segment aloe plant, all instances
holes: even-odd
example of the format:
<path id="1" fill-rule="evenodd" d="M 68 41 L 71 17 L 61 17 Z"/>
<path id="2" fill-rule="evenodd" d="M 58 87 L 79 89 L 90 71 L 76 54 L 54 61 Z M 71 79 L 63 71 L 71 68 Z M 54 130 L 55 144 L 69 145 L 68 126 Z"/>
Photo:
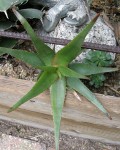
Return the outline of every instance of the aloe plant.
<path id="1" fill-rule="evenodd" d="M 86 36 L 93 26 L 99 16 L 99 14 L 95 16 L 95 17 L 72 41 L 58 52 L 55 55 L 55 52 L 49 47 L 45 44 L 43 42 L 35 33 L 29 24 L 26 20 L 19 12 L 14 9 L 13 10 L 13 11 L 16 16 L 21 23 L 22 24 L 29 35 L 33 43 L 36 50 L 34 53 L 25 51 L 26 50 L 18 50 L 2 47 L 0 47 L 0 55 L 2 55 L 6 53 L 11 55 L 29 64 L 35 68 L 40 69 L 42 70 L 40 74 L 39 75 L 38 80 L 30 91 L 8 110 L 8 112 L 10 112 L 16 109 L 21 105 L 46 90 L 50 88 L 51 100 L 53 116 L 56 150 L 59 150 L 59 143 L 60 125 L 62 113 L 66 92 L 66 87 L 68 86 L 78 92 L 85 97 L 98 108 L 110 118 L 111 118 L 109 114 L 102 104 L 97 100 L 95 96 L 80 80 L 81 79 L 87 79 L 89 78 L 85 76 L 88 75 L 99 73 L 116 71 L 119 69 L 115 68 L 106 68 L 94 66 L 86 64 L 78 63 L 72 63 L 73 59 L 74 59 L 84 50 L 80 48 Z"/>

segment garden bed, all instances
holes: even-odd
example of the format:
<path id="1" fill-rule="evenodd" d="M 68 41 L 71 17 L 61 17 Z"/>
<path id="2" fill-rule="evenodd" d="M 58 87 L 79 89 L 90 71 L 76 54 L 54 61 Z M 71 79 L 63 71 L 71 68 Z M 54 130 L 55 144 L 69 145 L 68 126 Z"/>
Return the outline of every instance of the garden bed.
<path id="1" fill-rule="evenodd" d="M 102 94 L 96 94 L 97 97 L 110 113 L 113 119 L 111 121 L 94 106 L 81 96 L 81 101 L 80 101 L 76 98 L 72 92 L 68 91 L 66 99 L 64 106 L 62 119 L 61 130 L 63 132 L 68 134 L 75 135 L 82 137 L 86 137 L 88 138 L 115 144 L 120 144 L 120 99 L 119 97 L 100 95 Z M 49 92 L 47 91 L 43 93 L 39 96 L 26 103 L 23 105 L 17 110 L 11 113 L 7 113 L 8 108 L 10 107 L 21 97 L 34 85 L 34 82 L 30 81 L 11 78 L 10 77 L 0 76 L 0 119 L 8 120 L 10 121 L 17 122 L 28 125 L 28 126 L 44 128 L 52 130 L 53 128 L 51 109 Z"/>
<path id="2" fill-rule="evenodd" d="M 120 82 L 120 71 L 114 74 L 108 76 L 109 80 L 103 89 L 99 91 L 106 95 L 96 94 L 97 97 L 110 113 L 113 119 L 111 121 L 94 106 L 81 96 L 79 100 L 75 97 L 72 91 L 68 91 L 67 94 L 63 111 L 62 121 L 61 128 L 61 132 L 80 137 L 88 138 L 115 144 L 120 144 L 120 100 L 119 96 L 120 86 L 119 88 Z M 29 91 L 34 84 L 32 80 L 36 81 L 37 76 L 38 74 L 37 70 L 31 69 L 31 67 L 27 66 L 23 63 L 16 60 L 10 58 L 10 62 L 12 62 L 12 66 L 9 62 L 9 57 L 5 56 L 6 61 L 0 60 L 2 63 L 0 66 L 0 74 L 4 75 L 6 76 L 0 76 L 0 119 L 7 120 L 7 121 L 16 122 L 30 126 L 45 129 L 53 130 L 53 125 L 51 109 L 50 98 L 49 92 L 47 91 L 43 93 L 39 96 L 31 100 L 23 105 L 15 111 L 11 113 L 7 113 L 7 110 L 20 99 L 23 95 Z M 120 68 L 119 58 L 116 62 L 116 67 Z M 28 42 L 27 49 L 25 45 L 25 47 L 28 51 L 32 50 Z M 119 44 L 119 35 L 116 35 L 116 38 Z M 115 96 L 104 96 L 109 94 Z M 95 92 L 100 90 L 92 89 Z M 106 21 L 106 20 L 103 16 L 103 20 Z M 116 58 L 119 57 L 119 55 L 116 55 Z M 106 91 L 106 86 L 109 90 Z M 22 79 L 14 79 L 16 78 L 21 78 Z M 12 76 L 8 78 L 7 76 Z M 15 78 L 11 78 L 11 77 L 15 77 Z M 27 80 L 20 80 L 25 79 Z"/>

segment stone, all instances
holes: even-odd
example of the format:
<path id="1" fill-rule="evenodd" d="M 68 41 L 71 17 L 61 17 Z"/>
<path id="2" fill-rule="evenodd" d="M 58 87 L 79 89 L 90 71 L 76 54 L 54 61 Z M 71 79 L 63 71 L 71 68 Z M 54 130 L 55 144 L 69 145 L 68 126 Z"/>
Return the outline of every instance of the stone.
<path id="1" fill-rule="evenodd" d="M 83 28 L 96 14 L 95 12 L 89 10 L 88 6 L 86 6 L 86 0 L 60 0 L 56 5 L 48 10 L 43 20 L 43 28 L 40 28 L 40 30 L 41 34 L 57 38 L 61 38 L 71 40 L 80 32 Z M 90 42 L 94 43 L 103 44 L 109 45 L 116 46 L 116 41 L 114 33 L 111 28 L 107 26 L 101 17 L 99 17 L 97 21 L 85 39 L 85 42 Z M 86 57 L 86 54 L 91 50 L 85 50 L 83 53 L 78 56 L 75 60 L 80 62 L 81 61 Z M 50 47 L 55 49 L 56 52 L 62 48 L 64 46 L 57 45 L 53 45 L 49 44 Z M 112 57 L 113 61 L 115 57 L 115 54 L 110 53 Z M 75 2 L 75 6 L 74 4 Z"/>
<path id="2" fill-rule="evenodd" d="M 90 32 L 89 33 L 85 39 L 85 42 L 90 42 L 94 43 L 110 45 L 115 46 L 116 44 L 116 40 L 114 34 L 114 33 L 111 29 L 111 28 L 107 26 L 104 22 L 100 16 Z M 68 24 L 63 20 L 65 19 L 61 20 L 57 26 L 56 26 L 55 30 L 49 33 L 46 33 L 43 29 L 41 33 L 47 36 L 49 36 L 57 38 L 62 38 L 72 40 L 78 33 L 79 32 L 82 30 L 85 25 L 81 27 L 76 27 Z M 75 59 L 78 61 L 82 61 L 86 56 L 86 54 L 91 50 L 85 50 L 85 51 Z M 55 45 L 51 44 L 50 46 L 50 44 L 48 45 L 52 48 L 56 48 L 55 49 L 56 52 L 60 50 L 60 49 L 64 47 L 60 45 Z M 115 54 L 111 53 L 110 53 L 112 56 L 113 61 L 115 57 Z M 95 12 L 91 12 L 91 17 L 95 16 Z"/>

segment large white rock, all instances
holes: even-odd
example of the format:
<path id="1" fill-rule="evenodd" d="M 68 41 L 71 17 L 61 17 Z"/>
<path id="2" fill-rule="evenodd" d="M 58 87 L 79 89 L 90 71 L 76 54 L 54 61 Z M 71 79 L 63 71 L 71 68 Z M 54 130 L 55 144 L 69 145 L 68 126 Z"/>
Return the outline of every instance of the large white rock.
<path id="1" fill-rule="evenodd" d="M 75 8 L 77 9 L 70 11 L 68 11 L 65 17 L 60 19 L 60 20 L 56 26 L 56 28 L 51 32 L 47 33 L 44 29 L 39 26 L 40 29 L 39 29 L 42 34 L 53 37 L 57 38 L 61 38 L 71 40 L 78 34 L 89 21 L 87 23 L 88 17 L 93 18 L 96 14 L 96 13 L 92 11 L 88 13 L 88 9 L 86 9 L 85 1 L 83 0 L 79 0 L 78 7 Z M 99 17 L 97 21 L 85 39 L 85 42 L 90 42 L 94 43 L 110 45 L 114 46 L 116 45 L 116 41 L 113 30 L 107 26 L 101 17 Z M 68 0 L 68 2 L 66 1 L 60 0 L 60 2 L 58 2 L 53 9 L 53 10 L 55 9 L 56 10 L 57 8 L 61 10 L 60 8 L 61 6 L 64 11 L 63 7 L 65 5 L 65 6 L 71 2 L 72 3 L 78 0 Z M 91 50 L 86 50 L 80 55 L 75 59 L 79 61 L 80 61 L 84 59 L 88 51 L 90 51 Z M 63 46 L 59 45 L 53 45 L 49 44 L 51 48 L 55 48 L 55 50 L 56 52 L 60 50 Z M 74 22 L 78 20 L 80 22 L 80 26 L 76 25 L 75 27 Z M 56 18 L 58 16 L 53 16 L 57 13 L 54 14 L 54 12 L 52 17 L 51 15 L 50 17 Z M 111 53 L 113 59 L 115 58 L 115 54 L 113 54 Z M 48 10 L 48 16 L 50 11 Z M 73 23 L 72 25 L 72 21 L 73 19 Z M 56 2 L 59 1 L 57 0 L 56 0 Z M 63 13 L 61 11 L 59 12 Z M 61 2 L 63 1 L 63 3 Z M 87 15 L 87 19 L 86 17 Z M 47 3 L 47 0 L 46 1 Z M 44 23 L 43 24 L 44 26 Z M 49 26 L 49 23 L 48 24 Z"/>
<path id="2" fill-rule="evenodd" d="M 92 29 L 89 33 L 85 39 L 85 42 L 89 42 L 101 44 L 111 45 L 113 45 L 111 46 L 116 45 L 116 40 L 114 34 L 114 33 L 104 22 L 100 16 L 99 18 L 95 24 Z M 78 27 L 72 26 L 68 24 L 63 20 L 65 19 L 61 20 L 55 29 L 55 30 L 49 33 L 47 33 L 43 30 L 41 29 L 42 34 L 53 37 L 58 38 L 65 38 L 71 40 L 83 29 L 83 25 L 82 27 Z M 89 50 L 87 50 L 84 52 L 75 59 L 78 61 L 79 61 L 83 60 L 86 56 L 86 55 Z M 63 46 L 59 45 L 55 45 L 51 44 L 50 46 L 50 44 L 48 45 L 52 48 L 56 48 L 55 49 L 56 52 L 60 50 Z M 115 54 L 113 54 L 111 53 L 113 59 L 115 58 Z M 93 18 L 93 13 L 92 16 Z"/>

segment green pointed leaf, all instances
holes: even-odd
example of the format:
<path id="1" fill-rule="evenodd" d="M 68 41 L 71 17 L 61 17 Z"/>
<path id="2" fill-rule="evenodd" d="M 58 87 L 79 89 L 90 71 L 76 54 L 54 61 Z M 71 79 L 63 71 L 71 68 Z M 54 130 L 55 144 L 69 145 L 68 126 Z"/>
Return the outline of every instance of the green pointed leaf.
<path id="1" fill-rule="evenodd" d="M 0 22 L 0 30 L 2 30 L 3 31 L 8 29 L 16 25 L 15 24 L 15 23 L 8 21 L 3 21 L 5 22 L 1 21 Z"/>
<path id="2" fill-rule="evenodd" d="M 9 38 L 3 38 L 1 39 L 0 40 L 0 47 L 12 48 L 16 45 L 18 40 Z"/>
<path id="3" fill-rule="evenodd" d="M 35 33 L 32 28 L 24 17 L 18 12 L 14 9 L 13 8 L 14 13 L 18 19 L 24 27 L 29 35 L 36 49 L 38 55 L 40 59 L 44 64 L 45 62 L 45 65 L 51 65 L 51 59 L 52 59 L 54 55 L 54 51 L 49 47 L 45 44 L 44 43 Z"/>
<path id="4" fill-rule="evenodd" d="M 54 128 L 55 138 L 56 150 L 59 150 L 59 143 L 60 127 L 61 120 L 63 105 L 64 105 L 64 101 L 66 92 L 66 84 L 65 79 L 66 78 L 62 77 L 60 78 L 52 85 L 50 89 L 51 97 L 51 101 L 53 114 Z"/>
<path id="5" fill-rule="evenodd" d="M 69 77 L 79 78 L 84 79 L 89 79 L 87 77 L 72 70 L 67 67 L 62 66 L 61 65 L 58 69 L 60 73 L 64 76 Z"/>
<path id="6" fill-rule="evenodd" d="M 85 38 L 93 26 L 95 22 L 99 16 L 98 14 L 97 16 L 81 31 L 83 32 L 81 32 L 67 45 L 59 51 L 58 51 L 53 60 L 53 64 L 56 65 L 65 65 L 65 66 L 67 65 L 79 55 L 83 50 L 82 48 L 81 50 L 81 47 L 83 43 Z"/>
<path id="7" fill-rule="evenodd" d="M 24 50 L 11 49 L 9 48 L 0 47 L 0 55 L 6 54 L 6 53 L 11 55 L 12 56 L 25 62 L 26 63 L 27 63 L 36 68 L 41 68 L 39 67 L 43 65 L 43 64 L 40 60 L 38 56 L 37 55 L 37 54 L 30 52 L 28 52 Z"/>
<path id="8" fill-rule="evenodd" d="M 68 78 L 67 83 L 69 87 L 70 85 L 70 87 L 78 92 L 86 98 L 98 108 L 104 113 L 111 119 L 111 118 L 107 111 L 103 106 L 97 99 L 93 93 L 78 79 L 74 78 Z"/>
<path id="9" fill-rule="evenodd" d="M 85 75 L 89 75 L 103 73 L 109 72 L 118 71 L 118 68 L 103 67 L 98 67 L 94 65 L 92 65 L 81 63 L 72 63 L 74 64 L 70 64 L 69 67 L 78 73 Z"/>
<path id="10" fill-rule="evenodd" d="M 43 16 L 43 12 L 37 9 L 27 8 L 26 9 L 22 9 L 18 11 L 24 18 L 35 19 L 33 18 L 40 19 L 41 20 Z"/>
<path id="11" fill-rule="evenodd" d="M 16 109 L 21 105 L 31 99 L 35 97 L 41 93 L 46 90 L 56 81 L 58 77 L 56 73 L 51 73 L 51 74 L 48 72 L 43 72 L 42 74 L 31 90 L 23 97 L 11 108 L 7 111 L 9 112 L 14 111 Z"/>
<path id="12" fill-rule="evenodd" d="M 4 12 L 13 6 L 20 4 L 21 4 L 28 1 L 29 0 L 0 0 L 0 11 L 3 12 Z"/>
<path id="13" fill-rule="evenodd" d="M 1 55 L 6 54 L 2 51 L 0 51 L 0 56 L 3 56 Z"/>

